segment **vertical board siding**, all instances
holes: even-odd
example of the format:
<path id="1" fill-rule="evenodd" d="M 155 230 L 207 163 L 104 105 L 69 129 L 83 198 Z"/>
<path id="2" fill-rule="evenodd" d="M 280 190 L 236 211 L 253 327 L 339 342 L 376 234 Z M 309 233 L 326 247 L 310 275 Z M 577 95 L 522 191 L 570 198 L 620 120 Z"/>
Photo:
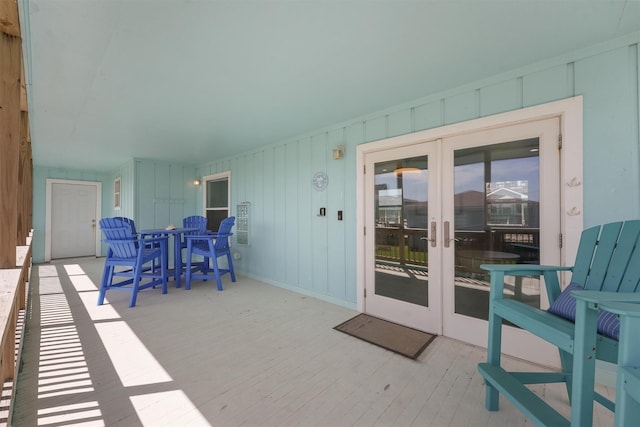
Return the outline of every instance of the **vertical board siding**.
<path id="1" fill-rule="evenodd" d="M 274 159 L 273 210 L 273 245 L 275 258 L 273 263 L 274 267 L 274 280 L 280 283 L 284 283 L 286 279 L 286 267 L 287 263 L 286 254 L 286 249 L 282 244 L 285 238 L 286 222 L 286 190 L 285 185 L 286 175 L 285 148 L 282 144 L 274 148 Z"/>
<path id="2" fill-rule="evenodd" d="M 330 180 L 327 190 L 327 223 L 328 227 L 327 234 L 327 294 L 345 301 L 346 293 L 345 260 L 346 256 L 345 247 L 345 228 L 344 219 L 347 214 L 345 210 L 345 188 L 348 184 L 345 180 L 346 153 L 342 160 L 333 160 L 332 148 L 339 146 L 346 146 L 345 138 L 346 130 L 342 127 L 328 133 L 328 147 L 329 159 L 327 165 L 327 172 Z M 338 220 L 338 211 L 343 211 L 343 221 Z M 354 211 L 349 214 L 354 215 Z"/>
<path id="3" fill-rule="evenodd" d="M 477 95 L 475 90 L 473 91 L 469 91 L 461 94 L 455 95 L 445 99 L 444 118 L 444 124 L 451 124 L 474 119 L 479 117 Z"/>
<path id="4" fill-rule="evenodd" d="M 312 212 L 316 213 L 312 221 L 312 225 L 309 242 L 312 260 L 312 290 L 321 294 L 327 294 L 327 271 L 328 267 L 327 262 L 328 257 L 327 252 L 328 247 L 327 236 L 329 213 L 327 203 L 327 199 L 328 187 L 322 191 L 312 190 L 312 175 L 319 171 L 327 171 L 327 152 L 328 150 L 326 133 L 322 133 L 311 138 L 311 167 L 309 175 L 306 181 L 308 190 L 312 192 Z M 319 216 L 319 212 L 321 208 L 325 208 L 327 216 Z M 329 187 L 332 183 L 332 179 L 329 175 Z"/>
<path id="5" fill-rule="evenodd" d="M 312 251 L 311 232 L 313 225 L 311 220 L 315 220 L 315 207 L 312 203 L 311 184 L 312 175 L 311 152 L 311 138 L 305 138 L 299 141 L 298 150 L 299 155 L 298 168 L 298 222 L 299 226 L 297 235 L 298 265 L 298 281 L 297 285 L 301 288 L 309 290 L 312 288 Z"/>
<path id="6" fill-rule="evenodd" d="M 388 115 L 388 133 L 387 137 L 399 136 L 405 134 L 410 133 L 414 130 L 412 124 L 412 109 L 403 109 L 405 110 L 398 111 Z"/>
<path id="7" fill-rule="evenodd" d="M 568 76 L 569 68 L 565 63 L 555 67 L 532 73 L 523 77 L 523 106 L 526 107 L 537 105 L 543 103 L 571 97 L 575 95 L 572 91 L 573 88 L 568 86 L 569 80 Z"/>
<path id="8" fill-rule="evenodd" d="M 356 230 L 357 202 L 356 204 L 357 189 L 355 185 L 356 181 L 356 175 L 364 172 L 356 169 L 355 165 L 356 153 L 356 147 L 364 141 L 364 131 L 362 123 L 354 123 L 346 129 L 345 176 L 344 188 L 345 194 L 345 217 L 344 221 L 345 235 L 345 256 L 342 267 L 345 271 L 345 288 L 346 301 L 355 305 L 357 300 L 356 295 L 357 288 L 356 267 L 358 261 L 356 258 L 356 247 L 357 239 L 363 239 L 363 230 Z"/>
<path id="9" fill-rule="evenodd" d="M 385 115 L 365 120 L 364 124 L 365 134 L 365 141 L 368 142 L 384 139 L 388 137 L 387 128 L 387 116 Z"/>
<path id="10" fill-rule="evenodd" d="M 202 188 L 183 184 L 197 177 L 231 170 L 232 195 L 232 214 L 238 202 L 251 201 L 250 246 L 233 248 L 241 254 L 237 269 L 275 284 L 356 305 L 356 239 L 362 238 L 361 230 L 355 230 L 356 188 L 355 147 L 360 144 L 414 131 L 419 131 L 579 95 L 584 96 L 584 226 L 626 218 L 637 218 L 640 213 L 640 109 L 638 44 L 619 43 L 596 52 L 580 51 L 577 58 L 563 57 L 474 84 L 419 99 L 414 102 L 321 130 L 232 158 L 209 162 L 198 166 L 170 165 L 169 181 L 162 177 L 154 162 L 145 160 L 133 162 L 107 174 L 34 167 L 34 262 L 44 259 L 45 178 L 98 180 L 103 182 L 103 209 L 112 205 L 113 177 L 122 175 L 122 213 L 133 216 L 145 226 L 161 226 L 160 220 L 176 221 L 178 217 L 203 211 Z M 329 186 L 324 192 L 314 192 L 310 179 L 317 170 L 328 170 Z M 162 185 L 169 189 L 168 219 L 155 217 L 164 215 L 156 204 Z M 332 161 L 331 150 L 334 145 L 345 145 L 345 160 Z M 335 217 L 339 206 L 343 208 L 344 220 L 339 223 Z M 319 207 L 327 207 L 327 217 L 317 218 Z M 342 133 L 345 143 L 338 144 Z"/>
<path id="11" fill-rule="evenodd" d="M 637 176 L 638 160 L 638 147 L 637 134 L 633 136 L 630 124 L 638 120 L 636 112 L 630 107 L 637 103 L 637 89 L 634 94 L 628 86 L 631 79 L 629 72 L 630 50 L 625 47 L 596 56 L 586 58 L 575 63 L 575 86 L 578 94 L 584 94 L 584 185 L 585 223 L 592 224 L 598 221 L 597 206 L 616 206 L 615 213 L 607 214 L 621 219 L 632 218 L 638 211 L 638 197 L 639 183 L 633 179 Z"/>
<path id="12" fill-rule="evenodd" d="M 510 111 L 517 109 L 522 108 L 522 79 L 519 78 L 506 81 L 501 83 L 488 86 L 480 89 L 480 107 L 479 111 L 481 117 Z"/>
<path id="13" fill-rule="evenodd" d="M 270 248 L 269 235 L 272 224 L 266 224 L 264 219 L 265 215 L 264 179 L 265 159 L 264 152 L 261 151 L 254 154 L 253 159 L 254 163 L 253 167 L 254 173 L 254 198 L 255 202 L 254 207 L 254 239 L 255 247 L 263 249 L 261 251 L 253 252 L 250 256 L 250 264 L 252 267 L 248 270 L 255 275 L 271 277 L 265 273 L 269 270 L 267 265 L 269 256 Z"/>
<path id="14" fill-rule="evenodd" d="M 285 174 L 284 182 L 285 190 L 285 199 L 284 214 L 286 226 L 282 238 L 282 243 L 284 247 L 284 261 L 285 275 L 283 283 L 287 283 L 295 286 L 299 283 L 298 267 L 300 260 L 298 246 L 298 237 L 300 233 L 300 227 L 298 219 L 299 206 L 298 199 L 299 172 L 298 168 L 299 160 L 298 141 L 285 145 L 285 162 L 284 166 Z"/>
<path id="15" fill-rule="evenodd" d="M 427 130 L 425 129 L 436 128 L 444 125 L 443 112 L 443 107 L 444 103 L 443 100 L 437 100 L 427 104 L 419 105 L 414 108 L 414 131 Z"/>
<path id="16" fill-rule="evenodd" d="M 261 223 L 263 232 L 262 241 L 262 247 L 270 250 L 265 250 L 261 258 L 262 270 L 267 277 L 275 278 L 276 262 L 279 248 L 277 247 L 275 237 L 275 226 L 276 218 L 274 214 L 276 207 L 274 202 L 275 190 L 274 185 L 275 179 L 274 156 L 274 150 L 272 146 L 263 151 L 263 165 L 264 165 L 262 178 L 260 182 L 263 195 L 262 207 L 263 205 Z"/>

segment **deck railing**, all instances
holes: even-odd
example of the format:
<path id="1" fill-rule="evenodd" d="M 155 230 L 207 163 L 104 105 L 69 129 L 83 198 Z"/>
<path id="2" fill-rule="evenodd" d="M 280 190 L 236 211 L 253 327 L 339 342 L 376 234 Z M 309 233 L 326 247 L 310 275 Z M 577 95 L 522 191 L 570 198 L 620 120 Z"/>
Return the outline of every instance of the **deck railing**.
<path id="1" fill-rule="evenodd" d="M 32 249 L 31 244 L 33 232 L 27 237 L 26 245 L 16 247 L 16 269 L 0 269 L 0 329 L 2 333 L 0 357 L 0 380 L 2 384 L 2 410 L 0 414 L 0 425 L 11 425 L 10 418 L 19 366 L 20 362 L 21 348 L 24 324 L 20 319 L 24 319 L 24 311 L 27 305 L 27 288 L 31 271 Z"/>

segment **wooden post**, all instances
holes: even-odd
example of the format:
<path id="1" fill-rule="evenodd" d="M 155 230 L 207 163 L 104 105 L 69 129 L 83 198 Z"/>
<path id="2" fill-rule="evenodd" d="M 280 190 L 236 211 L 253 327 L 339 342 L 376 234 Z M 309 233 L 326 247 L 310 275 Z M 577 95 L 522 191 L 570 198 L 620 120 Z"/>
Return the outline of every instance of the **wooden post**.
<path id="1" fill-rule="evenodd" d="M 22 110 L 20 125 L 21 129 L 18 170 L 18 182 L 17 207 L 18 211 L 17 224 L 17 245 L 26 245 L 26 240 L 32 227 L 32 154 L 29 127 L 28 113 Z"/>
<path id="2" fill-rule="evenodd" d="M 16 268 L 16 262 L 18 195 L 18 169 L 20 138 L 20 87 L 22 64 L 22 54 L 18 10 L 16 0 L 0 0 L 0 173 L 0 194 L 2 198 L 0 205 L 0 268 Z"/>

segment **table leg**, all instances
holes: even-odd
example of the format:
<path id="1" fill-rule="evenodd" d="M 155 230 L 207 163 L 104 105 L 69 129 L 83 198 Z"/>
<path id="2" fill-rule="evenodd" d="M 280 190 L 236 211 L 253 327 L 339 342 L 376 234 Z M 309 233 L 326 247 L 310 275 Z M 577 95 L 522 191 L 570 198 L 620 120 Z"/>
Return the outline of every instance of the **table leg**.
<path id="1" fill-rule="evenodd" d="M 181 241 L 180 234 L 174 234 L 174 276 L 176 283 L 176 288 L 180 288 L 181 286 L 182 263 L 181 258 Z"/>

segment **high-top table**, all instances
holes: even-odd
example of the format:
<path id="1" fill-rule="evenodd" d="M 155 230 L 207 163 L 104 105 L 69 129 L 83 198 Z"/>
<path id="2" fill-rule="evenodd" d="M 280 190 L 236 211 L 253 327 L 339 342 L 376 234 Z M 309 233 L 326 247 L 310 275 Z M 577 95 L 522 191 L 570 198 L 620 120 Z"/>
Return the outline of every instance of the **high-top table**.
<path id="1" fill-rule="evenodd" d="M 181 288 L 181 276 L 183 272 L 181 255 L 182 251 L 181 244 L 183 234 L 198 231 L 198 228 L 176 228 L 174 229 L 153 229 L 141 230 L 140 233 L 141 237 L 148 236 L 172 236 L 174 241 L 174 267 L 169 269 L 170 275 L 172 271 L 176 284 L 176 288 Z M 167 266 L 168 264 L 168 254 L 164 254 L 167 258 Z"/>

